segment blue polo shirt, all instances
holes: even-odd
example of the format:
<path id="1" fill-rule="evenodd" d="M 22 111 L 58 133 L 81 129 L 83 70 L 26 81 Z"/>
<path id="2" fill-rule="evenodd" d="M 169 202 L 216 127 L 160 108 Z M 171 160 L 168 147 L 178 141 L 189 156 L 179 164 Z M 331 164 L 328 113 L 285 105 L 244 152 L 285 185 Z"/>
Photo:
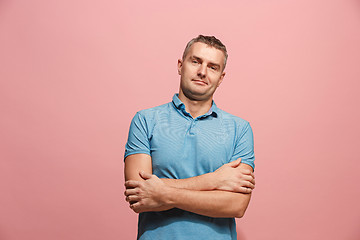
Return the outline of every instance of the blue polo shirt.
<path id="1" fill-rule="evenodd" d="M 245 163 L 254 168 L 254 156 L 253 133 L 248 122 L 240 118 L 219 109 L 214 102 L 209 112 L 194 119 L 185 109 L 185 106 L 178 97 L 176 93 L 172 101 L 166 104 L 137 112 L 131 122 L 128 139 L 125 149 L 125 158 L 130 155 L 140 153 L 149 154 L 152 158 L 152 165 L 153 173 L 160 178 L 182 179 L 200 175 L 214 171 L 223 165 L 239 158 Z M 167 239 L 182 240 L 215 239 L 219 240 L 226 239 L 236 239 L 235 218 L 214 218 L 200 215 L 175 208 L 167 211 L 157 212 L 147 212 L 139 214 L 138 231 L 138 239 L 144 240 Z"/>

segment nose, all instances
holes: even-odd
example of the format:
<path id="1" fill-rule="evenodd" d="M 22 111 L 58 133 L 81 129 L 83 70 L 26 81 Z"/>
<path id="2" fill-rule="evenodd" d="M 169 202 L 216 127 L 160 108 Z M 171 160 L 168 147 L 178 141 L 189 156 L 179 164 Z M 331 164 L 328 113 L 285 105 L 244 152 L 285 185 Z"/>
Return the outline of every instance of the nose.
<path id="1" fill-rule="evenodd" d="M 206 65 L 202 64 L 199 66 L 199 67 L 197 75 L 202 79 L 203 78 L 205 78 L 207 69 Z"/>

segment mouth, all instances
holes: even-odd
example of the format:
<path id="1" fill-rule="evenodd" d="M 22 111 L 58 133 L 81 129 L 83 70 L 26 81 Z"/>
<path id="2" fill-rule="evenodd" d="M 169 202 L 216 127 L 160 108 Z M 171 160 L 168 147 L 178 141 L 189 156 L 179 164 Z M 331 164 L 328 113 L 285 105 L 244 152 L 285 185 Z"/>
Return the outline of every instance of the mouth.
<path id="1" fill-rule="evenodd" d="M 191 80 L 197 84 L 202 85 L 208 85 L 208 83 L 202 80 L 197 79 L 193 79 Z"/>

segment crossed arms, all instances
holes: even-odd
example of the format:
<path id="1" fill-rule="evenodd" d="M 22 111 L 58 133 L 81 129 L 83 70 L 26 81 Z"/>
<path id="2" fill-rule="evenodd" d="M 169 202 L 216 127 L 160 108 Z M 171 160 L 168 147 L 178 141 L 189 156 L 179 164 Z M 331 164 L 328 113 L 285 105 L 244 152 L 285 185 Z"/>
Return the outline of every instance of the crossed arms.
<path id="1" fill-rule="evenodd" d="M 246 164 L 241 163 L 241 159 L 225 164 L 214 172 L 186 179 L 160 179 L 156 176 L 152 174 L 152 161 L 150 156 L 146 154 L 134 154 L 128 156 L 125 160 L 125 185 L 126 189 L 124 193 L 126 197 L 126 201 L 130 203 L 130 208 L 136 213 L 152 211 L 164 211 L 172 208 L 176 208 L 211 217 L 243 217 L 250 200 L 252 189 L 254 189 L 255 183 L 252 167 Z"/>

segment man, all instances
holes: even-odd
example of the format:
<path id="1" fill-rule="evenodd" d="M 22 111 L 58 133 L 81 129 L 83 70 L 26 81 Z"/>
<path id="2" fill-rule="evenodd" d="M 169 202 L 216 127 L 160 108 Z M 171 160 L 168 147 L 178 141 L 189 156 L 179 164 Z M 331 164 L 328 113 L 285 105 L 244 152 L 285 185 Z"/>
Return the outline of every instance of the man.
<path id="1" fill-rule="evenodd" d="M 125 154 L 125 195 L 130 207 L 134 212 L 139 213 L 138 234 L 138 239 L 187 239 L 236 239 L 235 217 L 242 217 L 249 203 L 252 190 L 255 184 L 253 172 L 254 164 L 253 135 L 249 122 L 225 112 L 218 108 L 213 101 L 214 92 L 224 79 L 227 56 L 226 48 L 219 40 L 214 37 L 200 35 L 188 43 L 184 51 L 182 59 L 178 59 L 178 72 L 180 76 L 180 86 L 179 93 L 174 95 L 172 102 L 156 107 L 137 112 L 131 123 Z"/>

